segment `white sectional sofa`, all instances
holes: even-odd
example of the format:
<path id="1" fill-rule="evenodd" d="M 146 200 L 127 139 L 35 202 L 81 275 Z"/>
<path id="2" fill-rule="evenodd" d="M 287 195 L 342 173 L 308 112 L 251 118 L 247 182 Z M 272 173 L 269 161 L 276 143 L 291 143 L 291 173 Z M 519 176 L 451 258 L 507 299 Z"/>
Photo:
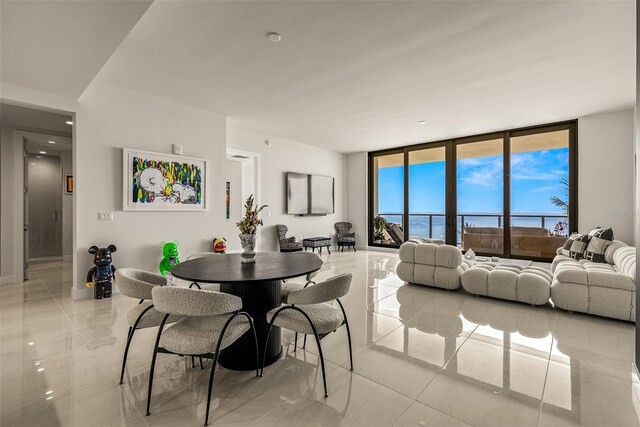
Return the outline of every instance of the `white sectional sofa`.
<path id="1" fill-rule="evenodd" d="M 451 290 L 459 288 L 461 284 L 461 275 L 470 268 L 470 263 L 463 259 L 462 253 L 457 247 L 430 243 L 418 243 L 410 241 L 402 244 L 399 250 L 400 262 L 397 267 L 397 274 L 400 279 L 407 282 Z"/>
<path id="2" fill-rule="evenodd" d="M 551 299 L 556 306 L 569 311 L 581 312 L 635 322 L 636 262 L 636 248 L 627 245 L 623 242 L 614 240 L 607 248 L 605 252 L 605 263 L 597 263 L 582 259 L 578 261 L 560 254 L 555 257 L 552 264 L 553 280 L 551 287 Z"/>

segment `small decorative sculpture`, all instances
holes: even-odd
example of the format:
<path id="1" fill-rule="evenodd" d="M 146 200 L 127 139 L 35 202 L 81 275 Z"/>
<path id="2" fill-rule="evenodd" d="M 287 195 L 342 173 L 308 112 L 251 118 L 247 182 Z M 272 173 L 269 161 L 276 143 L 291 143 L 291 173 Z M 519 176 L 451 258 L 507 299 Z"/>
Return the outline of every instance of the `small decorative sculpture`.
<path id="1" fill-rule="evenodd" d="M 222 238 L 215 237 L 213 241 L 213 250 L 215 253 L 224 254 L 226 253 L 226 238 L 222 237 Z"/>
<path id="2" fill-rule="evenodd" d="M 163 244 L 163 258 L 160 262 L 159 267 L 160 272 L 162 275 L 166 275 L 166 273 L 170 273 L 174 266 L 180 263 L 178 251 L 178 242 L 168 242 Z"/>
<path id="3" fill-rule="evenodd" d="M 104 249 L 96 246 L 91 246 L 87 252 L 94 255 L 94 266 L 87 272 L 86 285 L 89 288 L 93 286 L 94 290 L 94 299 L 110 298 L 112 294 L 112 283 L 116 269 L 114 265 L 111 264 L 112 260 L 112 253 L 117 250 L 116 245 L 110 245 Z"/>

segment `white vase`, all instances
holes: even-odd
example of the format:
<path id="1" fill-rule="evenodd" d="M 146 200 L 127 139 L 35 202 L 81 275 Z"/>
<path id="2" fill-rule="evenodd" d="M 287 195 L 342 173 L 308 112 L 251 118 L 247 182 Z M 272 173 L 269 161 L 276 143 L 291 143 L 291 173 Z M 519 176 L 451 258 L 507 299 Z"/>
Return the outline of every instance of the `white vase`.
<path id="1" fill-rule="evenodd" d="M 241 255 L 241 262 L 246 264 L 249 263 L 256 263 L 255 258 L 256 254 L 255 249 L 256 239 L 256 235 L 250 234 L 239 234 L 243 251 Z"/>

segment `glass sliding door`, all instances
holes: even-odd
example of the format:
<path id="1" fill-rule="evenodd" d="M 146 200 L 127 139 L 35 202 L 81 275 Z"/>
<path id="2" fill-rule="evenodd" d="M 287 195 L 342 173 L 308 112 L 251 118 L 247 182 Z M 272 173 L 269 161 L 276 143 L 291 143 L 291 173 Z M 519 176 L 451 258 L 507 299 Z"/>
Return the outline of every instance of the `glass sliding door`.
<path id="1" fill-rule="evenodd" d="M 408 155 L 409 171 L 409 232 L 411 237 L 418 237 L 446 241 L 446 146 L 442 145 L 438 147 L 409 151 Z"/>
<path id="2" fill-rule="evenodd" d="M 510 139 L 510 172 L 511 254 L 518 257 L 537 258 L 554 258 L 557 248 L 563 245 L 569 233 L 569 163 L 570 129 L 552 131 L 537 130 L 534 132 L 513 133 Z"/>
<path id="3" fill-rule="evenodd" d="M 468 142 L 461 140 L 455 142 L 456 170 L 456 218 L 457 244 L 465 251 L 470 249 L 479 254 L 501 256 L 504 252 L 504 137 L 495 137 L 494 138 Z"/>
<path id="4" fill-rule="evenodd" d="M 371 191 L 371 216 L 370 239 L 375 245 L 398 246 L 405 241 L 404 232 L 404 207 L 405 201 L 404 197 L 405 189 L 404 183 L 405 177 L 404 152 L 383 155 L 375 155 L 371 157 L 371 184 L 373 191 Z"/>
<path id="5" fill-rule="evenodd" d="M 396 247 L 411 238 L 419 238 L 443 240 L 450 245 L 456 245 L 466 252 L 472 248 L 478 255 L 522 258 L 541 261 L 553 259 L 556 251 L 577 228 L 577 123 L 573 121 L 422 144 L 369 153 L 369 245 Z"/>

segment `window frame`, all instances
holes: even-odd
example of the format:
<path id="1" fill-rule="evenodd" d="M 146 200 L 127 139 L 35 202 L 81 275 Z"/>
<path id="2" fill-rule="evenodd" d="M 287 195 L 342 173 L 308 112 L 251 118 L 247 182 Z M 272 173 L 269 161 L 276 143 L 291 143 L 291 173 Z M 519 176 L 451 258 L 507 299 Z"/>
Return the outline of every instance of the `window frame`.
<path id="1" fill-rule="evenodd" d="M 457 244 L 457 206 L 456 147 L 461 144 L 476 142 L 492 139 L 503 139 L 503 224 L 511 224 L 511 138 L 529 135 L 565 130 L 569 130 L 569 139 L 568 143 L 569 153 L 569 208 L 568 212 L 569 234 L 578 231 L 578 121 L 575 119 L 566 121 L 516 128 L 468 136 L 421 143 L 387 149 L 372 151 L 368 153 L 368 210 L 367 225 L 368 243 L 370 247 L 396 248 L 400 245 L 375 243 L 373 236 L 373 215 L 375 211 L 374 201 L 378 199 L 374 195 L 374 158 L 387 155 L 404 153 L 404 209 L 402 213 L 405 242 L 409 237 L 410 233 L 409 224 L 409 152 L 442 146 L 446 148 L 445 176 L 446 186 L 445 192 L 446 196 L 445 207 L 446 240 L 447 244 Z M 500 257 L 518 259 L 528 259 L 536 261 L 549 261 L 549 258 L 512 256 L 511 249 L 510 226 L 504 227 L 503 240 L 504 253 Z"/>

